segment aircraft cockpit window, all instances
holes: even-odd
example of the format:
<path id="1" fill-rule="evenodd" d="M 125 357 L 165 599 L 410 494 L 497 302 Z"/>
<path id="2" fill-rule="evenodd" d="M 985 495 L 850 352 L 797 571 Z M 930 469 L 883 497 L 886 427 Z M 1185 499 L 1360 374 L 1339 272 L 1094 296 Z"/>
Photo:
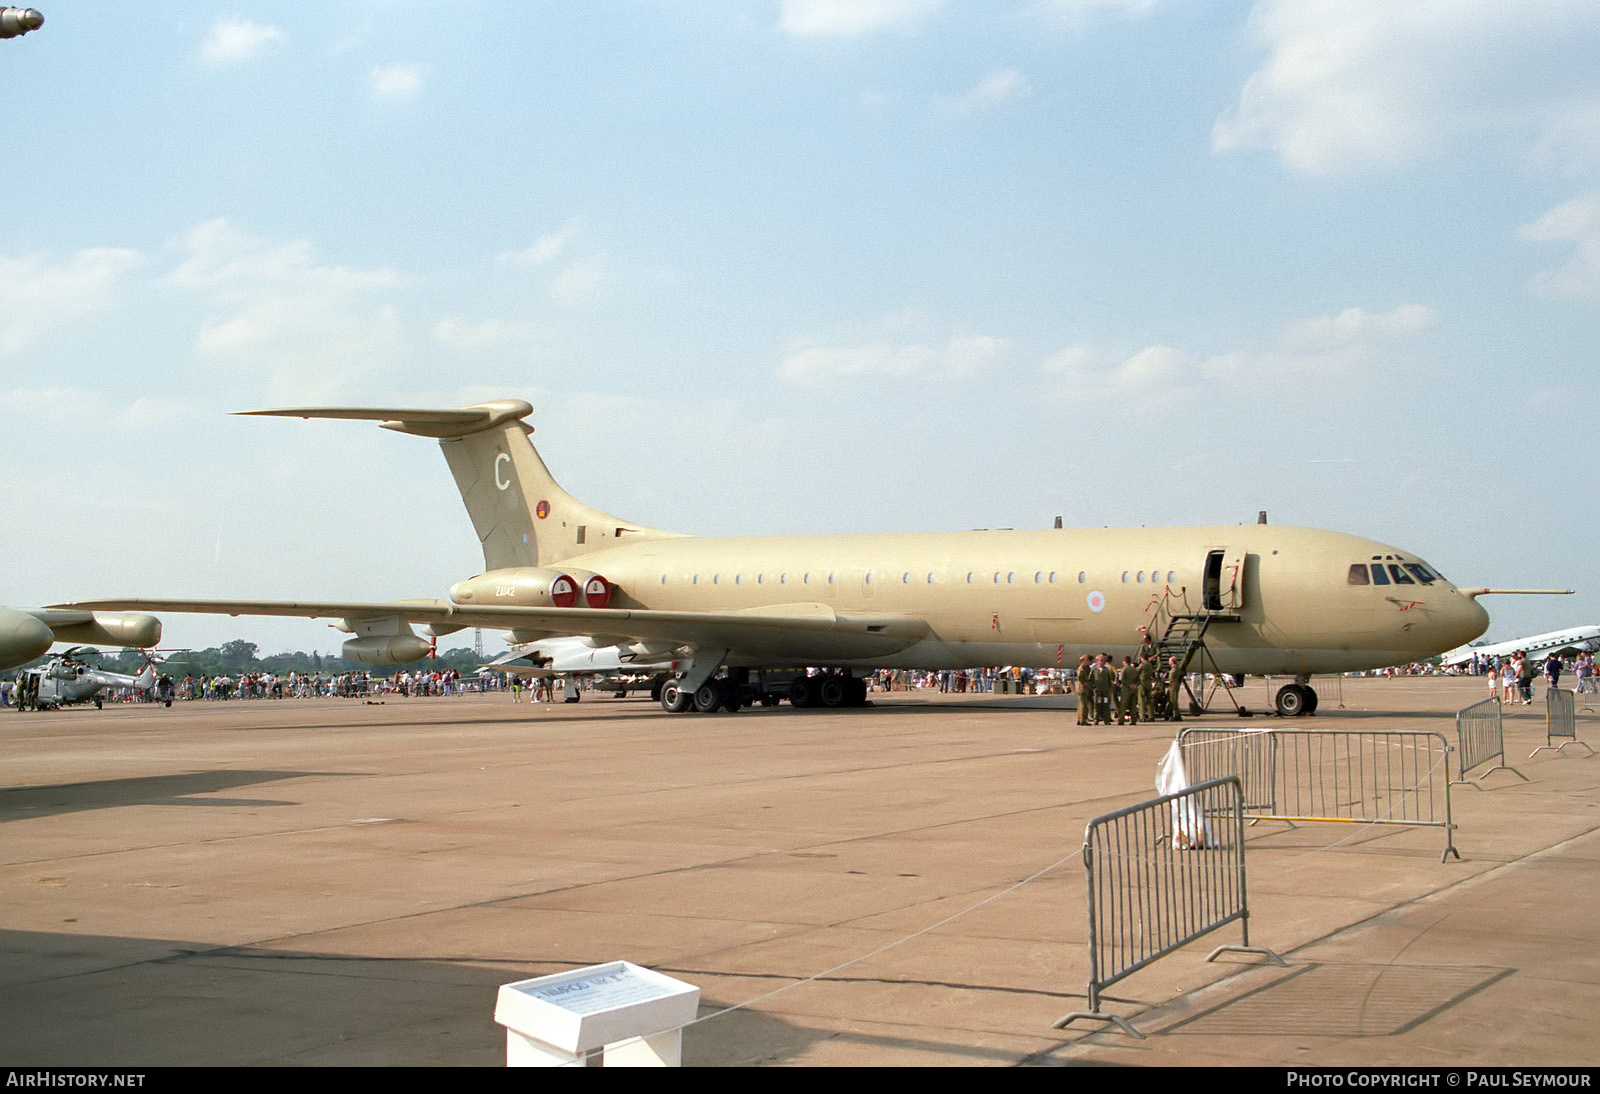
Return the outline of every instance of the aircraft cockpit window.
<path id="1" fill-rule="evenodd" d="M 1431 585 L 1435 580 L 1443 580 L 1425 565 L 1417 563 L 1405 563 L 1405 569 L 1415 576 L 1422 585 Z"/>
<path id="2" fill-rule="evenodd" d="M 1375 585 L 1386 585 L 1390 584 L 1390 580 L 1387 574 L 1384 570 L 1381 564 L 1375 564 L 1371 567 L 1372 577 L 1372 583 Z"/>
<path id="3" fill-rule="evenodd" d="M 1415 580 L 1403 570 L 1398 564 L 1390 563 L 1388 569 L 1396 584 L 1416 584 Z"/>
<path id="4" fill-rule="evenodd" d="M 1362 586 L 1370 584 L 1370 580 L 1366 564 L 1354 564 L 1350 566 L 1347 581 L 1350 586 Z"/>

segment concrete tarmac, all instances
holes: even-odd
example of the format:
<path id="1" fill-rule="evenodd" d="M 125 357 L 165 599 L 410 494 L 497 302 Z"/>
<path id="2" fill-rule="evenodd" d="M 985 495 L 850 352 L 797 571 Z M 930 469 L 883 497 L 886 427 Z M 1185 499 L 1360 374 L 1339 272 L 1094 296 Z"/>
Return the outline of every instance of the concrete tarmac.
<path id="1" fill-rule="evenodd" d="M 533 706 L 499 695 L 428 699 L 197 702 L 0 716 L 0 1065 L 502 1064 L 505 1042 L 491 1018 L 498 984 L 623 957 L 699 985 L 702 1021 L 684 1031 L 685 1063 L 707 1065 L 1596 1065 L 1600 1054 L 1600 758 L 1528 753 L 1544 740 L 1543 705 L 1507 708 L 1508 771 L 1453 791 L 1460 862 L 1441 863 L 1441 830 L 1264 822 L 1247 833 L 1251 940 L 1283 954 L 1287 968 L 1204 956 L 1240 936 L 1234 923 L 1112 986 L 1109 1004 L 1148 1039 L 1091 1024 L 1053 1030 L 1052 1021 L 1084 1005 L 1088 969 L 1081 839 L 1091 817 L 1155 796 L 1152 779 L 1175 726 L 1077 728 L 1070 699 L 892 693 L 865 710 L 668 716 L 644 698 Z M 1292 721 L 1206 716 L 1202 725 L 1454 731 L 1452 713 L 1486 693 L 1478 679 L 1319 680 L 1319 715 Z M 1580 710 L 1579 736 L 1600 748 L 1592 712 Z M 1247 701 L 1265 706 L 1265 686 L 1253 680 Z"/>

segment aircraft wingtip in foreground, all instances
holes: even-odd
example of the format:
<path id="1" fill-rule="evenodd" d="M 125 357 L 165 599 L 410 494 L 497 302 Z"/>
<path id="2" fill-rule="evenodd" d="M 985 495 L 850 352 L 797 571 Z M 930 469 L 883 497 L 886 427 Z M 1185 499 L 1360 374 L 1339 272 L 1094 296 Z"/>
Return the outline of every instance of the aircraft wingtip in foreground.
<path id="1" fill-rule="evenodd" d="M 865 685 L 852 671 L 879 668 L 939 669 L 989 665 L 1066 666 L 1085 653 L 1133 654 L 1148 635 L 1183 665 L 1202 648 L 1206 669 L 1221 674 L 1274 674 L 1295 678 L 1277 696 L 1281 714 L 1315 710 L 1310 674 L 1410 663 L 1480 637 L 1489 621 L 1476 597 L 1501 590 L 1456 587 L 1409 551 L 1341 533 L 1272 525 L 1183 528 L 1005 530 L 922 534 L 691 537 L 627 522 L 580 502 L 557 485 L 529 439 L 531 404 L 508 398 L 454 409 L 300 407 L 246 412 L 254 415 L 377 421 L 384 429 L 438 440 L 483 548 L 486 571 L 453 585 L 449 598 L 378 603 L 181 600 L 102 601 L 73 607 L 334 618 L 352 637 L 343 654 L 372 663 L 404 663 L 424 657 L 430 643 L 412 625 L 435 637 L 470 627 L 505 628 L 514 644 L 554 635 L 581 635 L 637 659 L 686 663 L 684 673 L 661 691 L 668 710 L 739 708 L 752 669 L 821 667 L 824 676 L 796 676 L 790 695 L 801 704 L 850 705 L 864 700 Z"/>
<path id="2" fill-rule="evenodd" d="M 121 614 L 60 607 L 33 609 L 17 609 L 0 606 L 0 670 L 13 668 L 40 657 L 57 641 L 149 648 L 159 644 L 162 624 L 155 617 L 141 614 Z"/>

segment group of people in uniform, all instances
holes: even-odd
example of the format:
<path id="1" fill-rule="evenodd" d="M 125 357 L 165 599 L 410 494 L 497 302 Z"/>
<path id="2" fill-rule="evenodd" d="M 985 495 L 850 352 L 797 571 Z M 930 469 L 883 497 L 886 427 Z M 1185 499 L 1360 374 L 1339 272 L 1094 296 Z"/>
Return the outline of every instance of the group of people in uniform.
<path id="1" fill-rule="evenodd" d="M 1124 656 L 1120 668 L 1111 656 L 1103 652 L 1092 658 L 1087 654 L 1082 655 L 1072 679 L 1078 696 L 1078 724 L 1136 724 L 1141 721 L 1180 720 L 1183 675 L 1175 655 L 1163 666 L 1156 646 L 1146 634 L 1137 654 Z"/>

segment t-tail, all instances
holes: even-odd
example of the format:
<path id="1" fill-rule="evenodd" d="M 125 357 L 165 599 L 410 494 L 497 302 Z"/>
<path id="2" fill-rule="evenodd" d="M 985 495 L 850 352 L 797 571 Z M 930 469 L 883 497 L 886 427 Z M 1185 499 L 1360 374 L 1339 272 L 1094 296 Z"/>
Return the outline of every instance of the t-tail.
<path id="1" fill-rule="evenodd" d="M 643 527 L 604 513 L 574 499 L 556 483 L 528 437 L 534 430 L 522 420 L 534 410 L 525 400 L 503 399 L 452 409 L 352 407 L 315 407 L 262 410 L 242 413 L 269 416 L 371 420 L 398 432 L 438 439 L 482 546 L 487 571 L 529 567 L 550 567 L 579 555 L 591 554 L 628 539 L 673 537 L 677 534 Z"/>

